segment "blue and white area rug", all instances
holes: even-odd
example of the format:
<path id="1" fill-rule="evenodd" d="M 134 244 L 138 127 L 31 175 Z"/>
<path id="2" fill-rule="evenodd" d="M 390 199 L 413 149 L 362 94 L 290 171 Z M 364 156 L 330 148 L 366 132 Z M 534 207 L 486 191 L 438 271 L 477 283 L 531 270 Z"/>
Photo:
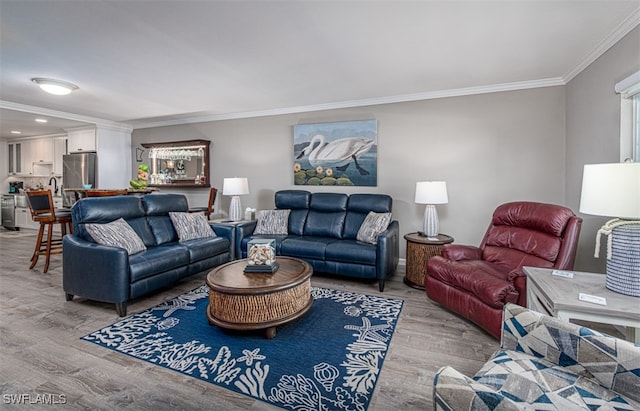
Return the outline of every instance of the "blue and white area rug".
<path id="1" fill-rule="evenodd" d="M 258 399 L 285 409 L 306 410 L 366 410 L 369 404 L 403 305 L 403 300 L 312 287 L 314 303 L 306 315 L 290 323 L 278 327 L 275 339 L 266 339 L 263 332 L 246 332 L 226 331 L 209 324 L 205 314 L 208 301 L 208 287 L 202 286 L 190 292 L 83 337 L 87 341 L 182 373 Z"/>

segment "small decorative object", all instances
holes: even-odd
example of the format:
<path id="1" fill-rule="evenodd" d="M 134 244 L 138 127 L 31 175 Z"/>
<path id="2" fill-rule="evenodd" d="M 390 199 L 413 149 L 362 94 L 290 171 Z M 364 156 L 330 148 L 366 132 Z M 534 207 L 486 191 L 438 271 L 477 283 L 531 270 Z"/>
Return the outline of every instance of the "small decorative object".
<path id="1" fill-rule="evenodd" d="M 256 214 L 256 209 L 247 207 L 245 211 L 244 219 L 247 220 L 255 220 Z"/>
<path id="2" fill-rule="evenodd" d="M 87 190 L 92 188 L 92 184 L 84 184 L 82 185 L 83 189 Z M 43 187 L 38 187 L 41 188 Z"/>
<path id="3" fill-rule="evenodd" d="M 640 297 L 640 163 L 613 163 L 609 164 L 588 164 L 584 166 L 580 208 L 580 212 L 593 215 L 612 217 L 618 217 L 605 223 L 597 232 L 596 242 L 595 257 L 599 257 L 601 233 L 607 236 L 606 287 L 612 291 L 631 296 Z"/>
<path id="4" fill-rule="evenodd" d="M 223 183 L 223 195 L 228 195 L 232 196 L 229 211 L 229 219 L 232 221 L 242 221 L 242 215 L 240 195 L 248 195 L 249 193 L 248 178 L 224 178 Z"/>
<path id="5" fill-rule="evenodd" d="M 247 256 L 247 265 L 244 270 L 244 272 L 272 273 L 277 271 L 278 267 L 278 262 L 276 261 L 275 244 L 275 239 L 253 239 L 249 241 L 247 248 L 248 251 Z"/>
<path id="6" fill-rule="evenodd" d="M 437 212 L 435 205 L 448 203 L 448 197 L 447 193 L 446 182 L 442 181 L 424 181 L 416 183 L 415 203 L 420 204 L 426 204 L 423 223 L 423 229 L 420 234 L 427 237 L 430 240 L 438 240 L 439 226 L 439 222 Z"/>
<path id="7" fill-rule="evenodd" d="M 148 186 L 149 172 L 149 168 L 147 164 L 139 164 L 137 172 L 137 178 L 130 180 L 130 187 L 133 189 L 143 189 Z"/>

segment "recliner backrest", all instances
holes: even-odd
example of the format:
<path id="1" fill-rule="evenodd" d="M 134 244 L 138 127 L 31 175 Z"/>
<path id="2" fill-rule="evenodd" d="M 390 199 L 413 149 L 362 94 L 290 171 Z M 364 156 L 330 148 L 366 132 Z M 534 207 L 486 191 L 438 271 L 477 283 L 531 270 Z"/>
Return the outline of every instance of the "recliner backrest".
<path id="1" fill-rule="evenodd" d="M 142 197 L 142 201 L 147 219 L 155 240 L 155 245 L 159 245 L 178 241 L 178 236 L 168 212 L 187 212 L 189 207 L 188 202 L 185 196 L 181 194 L 149 194 Z"/>
<path id="2" fill-rule="evenodd" d="M 353 194 L 349 196 L 347 208 L 347 212 L 344 227 L 343 238 L 350 239 L 355 239 L 360 228 L 367 215 L 372 211 L 378 213 L 382 213 L 391 212 L 393 201 L 390 196 L 381 194 Z"/>
<path id="3" fill-rule="evenodd" d="M 311 198 L 311 193 L 304 190 L 283 190 L 275 192 L 275 205 L 277 209 L 289 209 L 290 211 L 288 226 L 288 233 L 291 235 L 303 235 L 305 225 L 309 209 Z"/>
<path id="4" fill-rule="evenodd" d="M 572 270 L 581 220 L 569 208 L 551 204 L 521 201 L 508 203 L 501 205 L 494 211 L 491 223 L 480 246 L 483 259 L 502 266 L 511 270 L 520 270 L 522 266 L 552 267 Z M 559 259 L 562 266 L 558 266 Z"/>
<path id="5" fill-rule="evenodd" d="M 338 238 L 342 238 L 347 209 L 348 195 L 340 193 L 312 193 L 311 198 L 308 215 L 304 228 L 304 235 Z"/>

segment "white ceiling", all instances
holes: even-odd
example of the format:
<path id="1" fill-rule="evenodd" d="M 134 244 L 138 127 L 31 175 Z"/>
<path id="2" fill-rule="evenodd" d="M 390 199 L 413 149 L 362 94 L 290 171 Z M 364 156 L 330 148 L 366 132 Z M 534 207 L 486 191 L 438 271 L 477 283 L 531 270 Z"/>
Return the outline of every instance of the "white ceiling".
<path id="1" fill-rule="evenodd" d="M 175 123 L 175 119 L 219 119 L 362 105 L 501 90 L 565 84 L 640 22 L 640 0 L 488 1 L 300 1 L 285 0 L 221 1 L 38 1 L 0 0 L 0 70 L 1 136 L 6 138 L 10 121 L 19 112 L 33 112 L 90 123 L 95 120 L 128 123 L 135 128 Z M 75 83 L 80 88 L 66 97 L 47 95 L 29 81 L 33 77 L 48 77 Z"/>

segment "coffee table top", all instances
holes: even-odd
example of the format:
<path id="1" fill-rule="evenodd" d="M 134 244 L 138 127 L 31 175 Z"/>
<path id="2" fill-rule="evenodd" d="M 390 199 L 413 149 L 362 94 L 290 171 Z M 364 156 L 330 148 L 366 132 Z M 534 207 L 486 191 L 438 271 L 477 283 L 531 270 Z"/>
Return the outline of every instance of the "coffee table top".
<path id="1" fill-rule="evenodd" d="M 605 274 L 572 271 L 574 278 L 565 278 L 552 275 L 552 269 L 546 269 L 530 267 L 523 268 L 529 282 L 539 289 L 549 303 L 553 305 L 552 310 L 566 310 L 577 312 L 589 313 L 636 320 L 640 319 L 640 298 L 629 296 L 611 291 L 605 287 Z M 579 293 L 594 295 L 606 298 L 606 306 L 578 300 Z"/>
<path id="2" fill-rule="evenodd" d="M 280 268 L 274 273 L 246 273 L 243 271 L 247 264 L 247 259 L 233 261 L 220 266 L 212 270 L 207 276 L 206 282 L 210 289 L 219 292 L 227 294 L 240 294 L 244 295 L 269 293 L 290 288 L 300 284 L 308 279 L 313 273 L 312 267 L 306 262 L 302 260 L 290 257 L 276 257 Z"/>

